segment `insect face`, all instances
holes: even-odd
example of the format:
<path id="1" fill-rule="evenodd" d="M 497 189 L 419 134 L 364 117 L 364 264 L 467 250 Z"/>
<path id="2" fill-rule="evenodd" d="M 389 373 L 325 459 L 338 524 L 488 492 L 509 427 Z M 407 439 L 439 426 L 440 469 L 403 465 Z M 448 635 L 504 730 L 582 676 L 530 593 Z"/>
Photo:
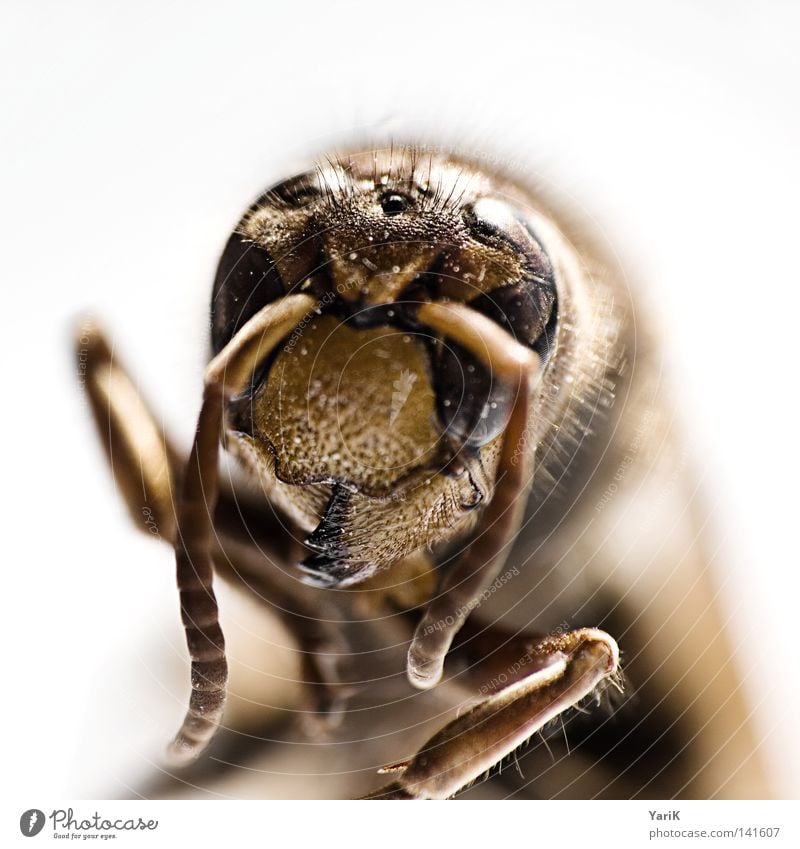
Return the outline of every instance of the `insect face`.
<path id="1" fill-rule="evenodd" d="M 434 300 L 467 303 L 547 361 L 555 346 L 558 314 L 554 266 L 536 236 L 528 212 L 518 198 L 502 193 L 486 175 L 441 158 L 408 161 L 407 155 L 368 154 L 332 164 L 277 185 L 250 208 L 229 241 L 218 269 L 212 307 L 212 337 L 216 352 L 263 306 L 293 293 L 312 294 L 318 305 L 274 352 L 252 380 L 249 391 L 233 403 L 228 413 L 229 446 L 264 482 L 268 495 L 308 536 L 305 543 L 314 553 L 302 564 L 309 580 L 325 585 L 351 584 L 427 545 L 433 545 L 463 531 L 492 493 L 502 435 L 514 402 L 514 389 L 490 373 L 481 357 L 419 321 L 419 306 Z"/>

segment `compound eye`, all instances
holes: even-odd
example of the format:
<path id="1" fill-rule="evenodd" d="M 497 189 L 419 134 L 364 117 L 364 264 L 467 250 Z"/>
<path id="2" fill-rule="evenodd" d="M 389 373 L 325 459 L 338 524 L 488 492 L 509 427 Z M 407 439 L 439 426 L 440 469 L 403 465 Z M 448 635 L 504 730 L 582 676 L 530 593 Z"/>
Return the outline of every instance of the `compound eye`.
<path id="1" fill-rule="evenodd" d="M 214 286 L 211 311 L 212 331 L 212 345 L 215 353 L 220 351 L 243 325 L 264 306 L 280 298 L 284 293 L 280 275 L 268 252 L 235 232 L 228 240 L 218 267 Z"/>
<path id="2" fill-rule="evenodd" d="M 272 187 L 260 200 L 260 202 L 269 201 L 270 198 L 277 198 L 289 207 L 301 208 L 322 197 L 322 193 L 319 181 L 318 175 L 312 172 L 308 172 L 281 182 Z"/>
<path id="3" fill-rule="evenodd" d="M 518 225 L 512 209 L 507 203 L 493 198 L 482 198 L 464 207 L 462 214 L 465 221 L 475 235 L 484 239 L 502 237 L 503 233 L 513 232 Z"/>
<path id="4" fill-rule="evenodd" d="M 438 413 L 447 433 L 461 444 L 475 448 L 480 448 L 499 435 L 505 428 L 509 418 L 513 401 L 513 391 L 493 378 L 482 364 L 465 349 L 449 341 L 442 348 L 435 372 L 435 384 Z"/>
<path id="5" fill-rule="evenodd" d="M 390 194 L 383 197 L 381 201 L 381 206 L 384 213 L 388 216 L 395 216 L 408 210 L 408 200 L 400 194 Z"/>
<path id="6" fill-rule="evenodd" d="M 464 349 L 451 342 L 442 347 L 435 370 L 438 412 L 447 432 L 467 445 L 480 447 L 498 436 L 506 426 L 514 399 L 508 387 L 493 379 L 483 364 Z M 537 280 L 531 279 L 499 288 L 481 295 L 470 302 L 470 307 L 491 319 L 505 329 L 511 339 L 533 348 L 545 363 L 551 354 L 557 316 L 555 291 Z"/>
<path id="7" fill-rule="evenodd" d="M 521 212 L 501 199 L 482 198 L 465 207 L 462 214 L 473 238 L 493 247 L 513 251 L 518 261 L 516 279 L 480 294 L 469 302 L 470 308 L 486 316 L 503 328 L 512 339 L 536 351 L 545 362 L 550 357 L 557 318 L 557 299 L 552 263 Z M 435 364 L 435 381 L 439 416 L 447 432 L 465 445 L 480 448 L 499 435 L 507 425 L 514 399 L 512 391 L 492 376 L 481 362 L 460 346 L 450 343 L 442 346 Z"/>
<path id="8" fill-rule="evenodd" d="M 462 212 L 463 218 L 473 236 L 480 241 L 497 246 L 509 246 L 519 255 L 525 270 L 526 276 L 533 276 L 552 282 L 553 276 L 552 264 L 525 217 L 520 210 L 502 200 L 486 197 L 465 206 Z"/>

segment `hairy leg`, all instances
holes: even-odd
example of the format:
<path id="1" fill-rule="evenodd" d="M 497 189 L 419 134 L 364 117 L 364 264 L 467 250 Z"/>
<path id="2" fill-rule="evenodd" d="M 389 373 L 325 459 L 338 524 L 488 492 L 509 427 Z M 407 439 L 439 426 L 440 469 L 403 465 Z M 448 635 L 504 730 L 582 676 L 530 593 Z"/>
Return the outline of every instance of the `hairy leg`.
<path id="1" fill-rule="evenodd" d="M 213 510 L 213 532 L 209 542 L 215 569 L 227 580 L 253 592 L 288 625 L 300 645 L 304 684 L 311 698 L 311 713 L 319 717 L 328 717 L 348 691 L 336 682 L 334 663 L 329 659 L 346 653 L 333 624 L 319 621 L 319 610 L 311 608 L 308 589 L 285 577 L 279 566 L 300 561 L 304 555 L 303 548 L 268 505 L 253 503 L 230 490 L 221 489 L 216 505 L 205 503 L 202 509 Z M 185 463 L 98 327 L 83 332 L 78 352 L 88 398 L 103 448 L 108 458 L 112 473 L 136 526 L 145 533 L 157 531 L 160 539 L 175 546 L 177 525 L 176 512 L 177 492 L 183 478 Z"/>
<path id="2" fill-rule="evenodd" d="M 114 478 L 135 525 L 145 532 L 155 529 L 163 540 L 172 544 L 175 534 L 175 488 L 181 465 L 179 455 L 126 371 L 121 365 L 102 331 L 93 325 L 83 331 L 77 352 L 86 393 L 93 415 L 101 443 L 105 452 Z"/>
<path id="3" fill-rule="evenodd" d="M 410 761 L 384 768 L 384 772 L 397 774 L 397 778 L 388 786 L 373 794 L 371 798 L 411 799 L 415 798 L 444 799 L 451 797 L 499 763 L 552 720 L 594 692 L 603 681 L 616 673 L 618 668 L 618 651 L 615 641 L 604 632 L 594 629 L 581 629 L 541 639 L 528 648 L 518 662 L 519 670 L 507 677 L 489 679 L 480 691 L 490 694 L 431 737 Z"/>

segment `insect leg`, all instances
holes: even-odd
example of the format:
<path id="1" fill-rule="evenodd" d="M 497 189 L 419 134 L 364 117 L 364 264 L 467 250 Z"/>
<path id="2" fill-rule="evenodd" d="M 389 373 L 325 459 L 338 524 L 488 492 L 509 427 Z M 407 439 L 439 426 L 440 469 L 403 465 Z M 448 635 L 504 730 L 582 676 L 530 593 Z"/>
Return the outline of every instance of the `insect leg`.
<path id="1" fill-rule="evenodd" d="M 531 391 L 539 373 L 539 359 L 534 352 L 515 341 L 496 323 L 460 303 L 425 303 L 418 310 L 419 320 L 438 333 L 451 337 L 485 363 L 493 375 L 515 387 L 515 399 L 503 441 L 493 497 L 483 516 L 472 543 L 456 564 L 446 573 L 436 595 L 429 604 L 416 630 L 409 650 L 407 672 L 411 683 L 422 690 L 434 686 L 441 678 L 444 660 L 455 635 L 486 589 L 500 572 L 521 522 L 532 477 L 533 446 L 529 444 L 528 423 Z"/>
<path id="2" fill-rule="evenodd" d="M 408 798 L 447 799 L 485 773 L 513 752 L 546 724 L 589 695 L 618 668 L 618 651 L 615 641 L 604 632 L 594 629 L 581 629 L 541 640 L 527 653 L 524 661 L 531 672 L 476 704 L 429 739 L 410 761 L 384 770 L 398 773 L 398 777 L 388 786 L 373 794 L 370 798 Z"/>
<path id="3" fill-rule="evenodd" d="M 173 543 L 175 531 L 175 512 L 174 497 L 177 472 L 182 461 L 100 329 L 95 326 L 86 326 L 76 341 L 76 352 L 81 376 L 101 441 L 114 477 L 135 524 L 139 529 Z"/>
<path id="4" fill-rule="evenodd" d="M 226 695 L 227 663 L 213 584 L 212 554 L 214 533 L 213 518 L 217 500 L 219 447 L 225 407 L 231 398 L 245 389 L 254 371 L 280 340 L 314 309 L 315 301 L 306 295 L 293 295 L 268 305 L 253 317 L 211 362 L 206 370 L 204 394 L 194 441 L 186 466 L 177 510 L 177 528 L 175 544 L 177 574 L 182 616 L 192 663 L 192 688 L 188 713 L 169 751 L 175 764 L 185 763 L 197 757 L 211 739 L 222 717 Z"/>
<path id="5" fill-rule="evenodd" d="M 172 545 L 175 539 L 177 494 L 187 456 L 176 448 L 100 328 L 94 325 L 86 325 L 76 341 L 76 353 L 82 381 L 114 480 L 137 528 Z M 304 556 L 291 550 L 292 539 L 273 511 L 245 496 L 235 493 L 222 480 L 214 520 L 218 541 L 223 549 L 229 544 L 255 545 L 268 559 L 278 562 L 294 562 Z M 235 570 L 231 570 L 231 579 L 236 582 Z"/>
<path id="6" fill-rule="evenodd" d="M 175 541 L 177 492 L 187 460 L 171 441 L 99 327 L 86 324 L 75 344 L 80 372 L 100 438 L 114 478 L 134 522 L 139 529 L 173 546 Z M 324 717 L 331 715 L 348 691 L 337 682 L 329 652 L 340 651 L 340 635 L 325 623 L 316 621 L 305 594 L 296 592 L 297 581 L 284 579 L 282 570 L 274 565 L 302 561 L 304 554 L 295 550 L 297 543 L 273 511 L 229 490 L 220 491 L 214 515 L 214 566 L 221 577 L 263 600 L 271 612 L 284 621 L 299 644 L 304 674 L 314 716 Z"/>

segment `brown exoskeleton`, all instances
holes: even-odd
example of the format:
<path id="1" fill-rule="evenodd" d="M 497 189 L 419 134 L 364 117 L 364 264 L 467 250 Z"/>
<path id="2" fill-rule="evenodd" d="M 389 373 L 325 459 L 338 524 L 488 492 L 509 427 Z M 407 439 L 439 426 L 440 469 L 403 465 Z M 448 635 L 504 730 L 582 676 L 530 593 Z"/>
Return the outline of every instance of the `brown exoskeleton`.
<path id="1" fill-rule="evenodd" d="M 410 798 L 450 798 L 567 713 L 582 752 L 544 768 L 538 794 L 611 795 L 702 793 L 751 748 L 724 648 L 699 627 L 694 646 L 718 679 L 713 693 L 724 695 L 724 720 L 702 700 L 674 696 L 679 680 L 669 662 L 693 618 L 650 633 L 635 612 L 664 589 L 659 578 L 621 578 L 630 552 L 617 543 L 619 507 L 607 504 L 624 482 L 645 498 L 653 450 L 665 433 L 647 368 L 648 345 L 636 341 L 627 291 L 587 245 L 580 248 L 531 190 L 456 157 L 395 148 L 335 159 L 270 189 L 249 208 L 225 247 L 214 285 L 211 313 L 212 349 L 195 440 L 187 460 L 163 435 L 99 332 L 92 334 L 85 374 L 100 432 L 129 507 L 140 525 L 143 513 L 175 547 L 182 616 L 193 667 L 188 714 L 170 750 L 178 766 L 198 758 L 222 722 L 229 666 L 212 583 L 214 573 L 257 594 L 294 634 L 314 715 L 323 716 L 350 699 L 343 723 L 328 735 L 353 743 L 317 771 L 343 770 L 328 793 Z M 636 701 L 624 698 L 618 713 L 583 705 L 609 682 L 620 686 L 617 637 L 629 655 Z M 711 724 L 732 721 L 730 736 L 715 730 L 711 746 L 684 749 L 709 715 Z M 247 487 L 220 478 L 220 442 L 244 469 Z M 693 598 L 704 598 L 701 571 L 675 578 L 683 594 L 699 573 Z M 375 769 L 391 760 L 391 783 L 375 787 Z M 714 631 L 714 609 L 706 607 L 703 620 Z"/>

